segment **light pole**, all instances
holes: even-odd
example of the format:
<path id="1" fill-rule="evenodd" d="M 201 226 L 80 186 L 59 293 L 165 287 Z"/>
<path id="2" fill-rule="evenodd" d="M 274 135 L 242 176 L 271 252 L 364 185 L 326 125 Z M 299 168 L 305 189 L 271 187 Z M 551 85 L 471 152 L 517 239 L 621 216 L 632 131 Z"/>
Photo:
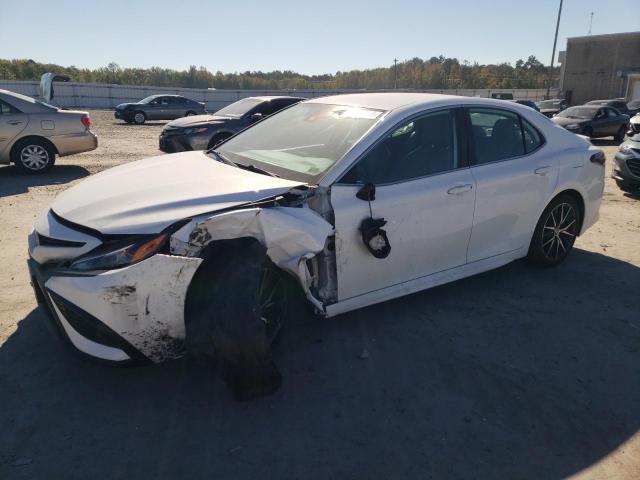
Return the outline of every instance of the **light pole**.
<path id="1" fill-rule="evenodd" d="M 395 57 L 394 59 L 394 89 L 397 89 L 397 61 L 398 61 Z"/>
<path id="2" fill-rule="evenodd" d="M 548 99 L 550 95 L 550 90 L 552 78 L 556 47 L 559 27 L 561 15 L 562 10 L 563 0 L 560 0 L 560 4 L 559 7 L 556 27 L 551 60 L 551 64 L 549 69 L 547 83 L 546 98 Z"/>

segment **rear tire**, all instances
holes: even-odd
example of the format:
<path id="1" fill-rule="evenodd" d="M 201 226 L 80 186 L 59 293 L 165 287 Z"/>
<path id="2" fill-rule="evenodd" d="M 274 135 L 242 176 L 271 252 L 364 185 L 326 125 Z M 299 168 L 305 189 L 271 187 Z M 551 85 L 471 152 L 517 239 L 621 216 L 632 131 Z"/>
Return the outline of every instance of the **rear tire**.
<path id="1" fill-rule="evenodd" d="M 17 167 L 24 172 L 31 174 L 41 174 L 51 169 L 55 162 L 55 151 L 49 142 L 36 138 L 19 141 L 12 149 L 12 160 Z"/>
<path id="2" fill-rule="evenodd" d="M 187 294 L 185 309 L 186 341 L 187 351 L 191 357 L 217 361 L 220 376 L 231 389 L 238 400 L 247 400 L 273 393 L 279 389 L 282 381 L 281 376 L 272 358 L 271 346 L 278 336 L 281 327 L 288 314 L 290 287 L 290 279 L 270 261 L 263 246 L 252 237 L 233 240 L 218 241 L 209 248 L 204 261 L 196 273 Z"/>
<path id="3" fill-rule="evenodd" d="M 620 142 L 621 142 L 624 140 L 627 128 L 624 125 L 620 127 L 618 131 L 614 136 L 614 140 Z"/>
<path id="4" fill-rule="evenodd" d="M 195 115 L 198 114 L 194 111 L 187 111 L 185 115 L 186 117 Z"/>
<path id="5" fill-rule="evenodd" d="M 144 124 L 146 120 L 146 114 L 141 111 L 137 111 L 133 113 L 133 115 L 132 119 L 135 124 L 140 125 Z"/>
<path id="6" fill-rule="evenodd" d="M 575 198 L 567 194 L 561 194 L 551 201 L 542 214 L 537 224 L 531 241 L 527 258 L 533 264 L 544 267 L 551 267 L 562 263 L 571 251 L 582 221 L 580 208 Z"/>

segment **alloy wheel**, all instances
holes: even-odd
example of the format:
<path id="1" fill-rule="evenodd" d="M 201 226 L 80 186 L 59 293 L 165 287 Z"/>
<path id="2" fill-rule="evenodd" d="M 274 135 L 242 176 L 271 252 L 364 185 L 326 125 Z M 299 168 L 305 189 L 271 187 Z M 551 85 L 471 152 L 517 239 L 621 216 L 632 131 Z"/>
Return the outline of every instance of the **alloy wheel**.
<path id="1" fill-rule="evenodd" d="M 542 250 L 544 255 L 550 260 L 554 261 L 566 255 L 573 245 L 577 231 L 577 215 L 573 206 L 568 203 L 560 203 L 553 208 L 549 213 L 542 231 Z"/>
<path id="2" fill-rule="evenodd" d="M 145 118 L 143 114 L 141 113 L 136 113 L 134 117 L 134 119 L 135 123 L 140 124 L 144 123 Z"/>
<path id="3" fill-rule="evenodd" d="M 46 149 L 40 145 L 27 145 L 20 151 L 20 162 L 28 169 L 34 171 L 38 171 L 46 168 L 49 162 L 49 155 Z"/>

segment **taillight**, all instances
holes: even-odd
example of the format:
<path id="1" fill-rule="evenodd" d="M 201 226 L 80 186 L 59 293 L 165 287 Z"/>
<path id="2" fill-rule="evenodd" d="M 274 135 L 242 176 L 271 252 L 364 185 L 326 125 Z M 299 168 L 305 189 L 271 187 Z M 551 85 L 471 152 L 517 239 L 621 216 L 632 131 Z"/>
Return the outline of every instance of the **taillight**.
<path id="1" fill-rule="evenodd" d="M 601 151 L 597 151 L 597 152 L 593 154 L 590 158 L 591 163 L 596 163 L 603 166 L 605 165 L 606 158 L 604 153 Z"/>
<path id="2" fill-rule="evenodd" d="M 81 119 L 82 124 L 88 129 L 91 125 L 91 121 L 89 116 L 88 115 L 84 115 Z"/>

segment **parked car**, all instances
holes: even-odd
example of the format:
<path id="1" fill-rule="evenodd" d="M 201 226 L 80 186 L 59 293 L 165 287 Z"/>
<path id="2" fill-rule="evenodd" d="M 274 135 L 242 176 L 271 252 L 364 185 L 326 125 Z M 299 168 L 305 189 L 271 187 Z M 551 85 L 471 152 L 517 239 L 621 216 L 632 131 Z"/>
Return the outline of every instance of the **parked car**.
<path id="1" fill-rule="evenodd" d="M 233 103 L 223 108 L 212 115 L 199 115 L 172 121 L 165 125 L 159 137 L 159 150 L 169 153 L 192 150 L 204 150 L 214 146 L 236 133 L 260 120 L 304 99 L 305 98 L 282 96 L 264 96 L 260 97 L 248 97 Z"/>
<path id="2" fill-rule="evenodd" d="M 551 99 L 547 100 L 544 100 L 537 103 L 540 112 L 546 116 L 550 118 L 564 110 L 568 107 L 568 102 L 564 99 Z"/>
<path id="3" fill-rule="evenodd" d="M 12 163 L 25 172 L 35 174 L 42 173 L 48 170 L 54 165 L 56 156 L 65 156 L 97 149 L 97 136 L 90 130 L 91 122 L 88 112 L 61 109 L 27 96 L 5 90 L 0 90 L 0 164 Z"/>
<path id="4" fill-rule="evenodd" d="M 538 107 L 535 102 L 528 100 L 514 100 L 514 102 L 528 107 L 533 109 L 537 111 L 540 111 Z"/>
<path id="5" fill-rule="evenodd" d="M 614 157 L 612 176 L 621 190 L 631 193 L 640 193 L 640 132 L 630 135 L 629 139 L 619 146 L 619 150 Z"/>
<path id="6" fill-rule="evenodd" d="M 629 110 L 626 102 L 622 99 L 612 99 L 608 100 L 595 100 L 587 102 L 586 105 L 590 105 L 603 106 L 610 107 L 615 109 L 619 112 L 623 114 L 629 114 Z"/>
<path id="7" fill-rule="evenodd" d="M 629 124 L 629 128 L 627 134 L 630 136 L 640 133 L 640 114 L 636 115 L 630 119 Z"/>
<path id="8" fill-rule="evenodd" d="M 513 95 L 514 94 L 510 93 L 495 92 L 490 94 L 492 99 L 509 100 L 513 100 Z"/>
<path id="9" fill-rule="evenodd" d="M 128 123 L 143 124 L 147 120 L 171 120 L 182 117 L 201 114 L 205 112 L 205 103 L 194 101 L 178 95 L 153 95 L 134 103 L 125 103 L 117 105 L 115 109 L 114 115 L 116 119 L 121 119 Z"/>
<path id="10" fill-rule="evenodd" d="M 601 107 L 597 105 L 585 105 L 571 107 L 561 112 L 552 118 L 553 122 L 561 126 L 574 133 L 581 134 L 591 138 L 598 138 L 602 137 L 613 136 L 616 141 L 622 141 L 628 128 L 629 116 L 621 114 L 615 109 L 608 107 Z"/>
<path id="11" fill-rule="evenodd" d="M 217 359 L 222 376 L 240 399 L 268 393 L 277 389 L 281 379 L 269 349 L 286 319 L 292 293 L 298 290 L 320 316 L 332 316 L 493 269 L 523 257 L 538 265 L 557 266 L 570 254 L 575 238 L 596 223 L 604 185 L 604 154 L 585 139 L 556 127 L 533 110 L 510 102 L 419 93 L 370 93 L 321 97 L 299 103 L 248 128 L 209 151 L 182 152 L 133 162 L 98 173 L 66 190 L 37 221 L 29 239 L 29 264 L 37 299 L 69 343 L 87 355 L 115 363 L 156 362 L 181 354 L 184 343 L 190 354 Z"/>
<path id="12" fill-rule="evenodd" d="M 632 117 L 636 115 L 640 114 L 640 100 L 632 100 L 626 104 L 629 112 L 628 114 Z"/>

